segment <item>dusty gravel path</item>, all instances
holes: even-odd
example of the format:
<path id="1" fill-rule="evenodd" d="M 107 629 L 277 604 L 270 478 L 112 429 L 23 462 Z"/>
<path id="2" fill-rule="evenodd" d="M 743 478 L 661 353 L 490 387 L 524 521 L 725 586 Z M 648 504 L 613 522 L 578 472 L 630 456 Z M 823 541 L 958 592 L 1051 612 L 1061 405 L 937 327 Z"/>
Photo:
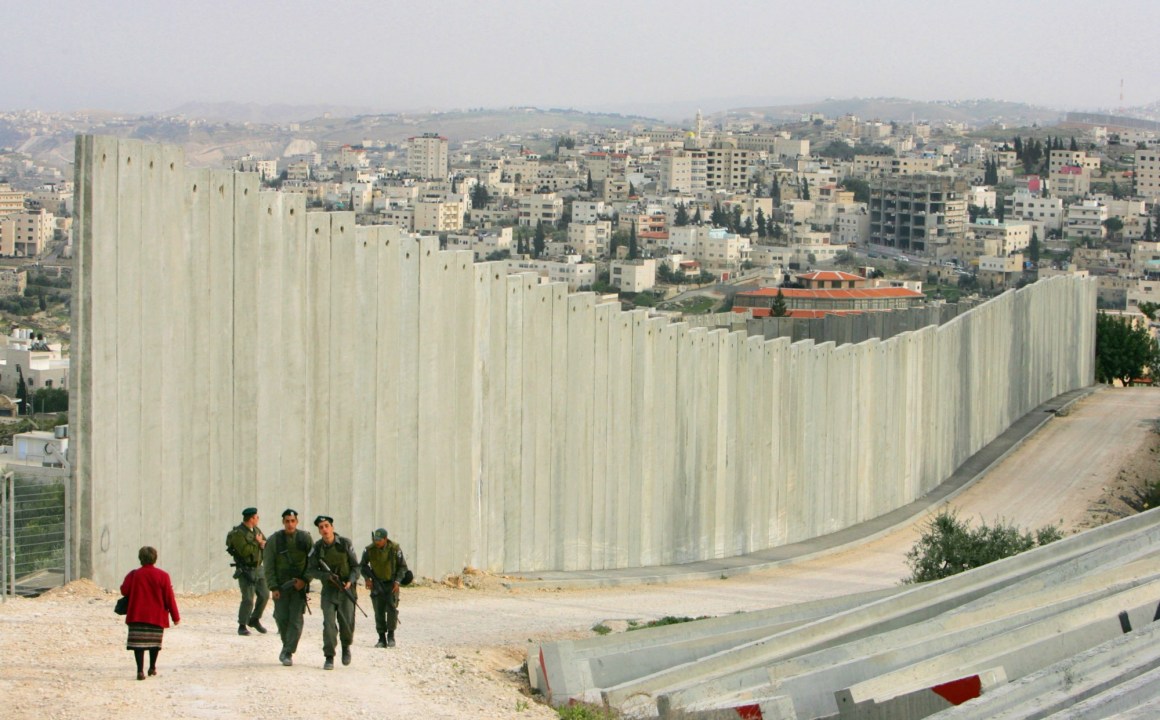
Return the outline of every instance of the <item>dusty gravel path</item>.
<path id="1" fill-rule="evenodd" d="M 589 590 L 506 590 L 497 578 L 465 575 L 469 588 L 454 589 L 437 584 L 409 589 L 404 594 L 398 649 L 374 650 L 372 624 L 359 616 L 353 666 L 322 671 L 320 616 L 309 616 L 294 668 L 278 665 L 275 635 L 240 637 L 235 634 L 236 591 L 178 598 L 185 622 L 166 633 L 158 677 L 136 682 L 131 654 L 124 650 L 124 627 L 112 612 L 114 596 L 83 580 L 35 600 L 13 599 L 0 605 L 0 718 L 321 718 L 553 718 L 556 713 L 521 694 L 518 671 L 527 640 L 587 635 L 599 621 L 654 618 L 666 615 L 714 615 L 891 586 L 907 573 L 904 556 L 917 534 L 917 524 L 829 556 L 729 579 L 656 586 Z M 1114 485 L 1122 467 L 1156 476 L 1153 424 L 1160 416 L 1160 388 L 1104 389 L 1079 402 L 1069 415 L 1056 418 L 982 480 L 950 501 L 963 517 L 1014 520 L 1026 528 L 1054 522 L 1070 530 L 1088 525 L 1089 508 Z"/>

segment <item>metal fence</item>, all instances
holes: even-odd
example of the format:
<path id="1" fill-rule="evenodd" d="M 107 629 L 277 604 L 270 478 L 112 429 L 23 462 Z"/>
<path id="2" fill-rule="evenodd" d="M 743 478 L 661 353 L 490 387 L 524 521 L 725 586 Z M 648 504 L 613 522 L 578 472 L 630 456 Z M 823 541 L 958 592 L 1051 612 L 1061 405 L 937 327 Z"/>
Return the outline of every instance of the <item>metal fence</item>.
<path id="1" fill-rule="evenodd" d="M 72 571 L 69 552 L 69 485 L 67 475 L 62 476 L 59 470 L 55 473 L 26 474 L 21 471 L 8 471 L 3 474 L 3 491 L 0 498 L 0 547 L 2 554 L 0 565 L 0 597 L 11 595 L 35 596 L 50 588 L 59 586 L 71 579 Z"/>

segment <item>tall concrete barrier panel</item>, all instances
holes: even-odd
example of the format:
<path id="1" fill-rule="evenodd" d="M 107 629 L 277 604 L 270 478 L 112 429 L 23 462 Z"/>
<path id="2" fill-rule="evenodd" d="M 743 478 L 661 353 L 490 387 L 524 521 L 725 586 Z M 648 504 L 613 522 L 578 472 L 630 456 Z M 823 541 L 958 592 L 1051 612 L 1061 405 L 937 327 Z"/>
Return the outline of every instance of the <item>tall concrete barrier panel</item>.
<path id="1" fill-rule="evenodd" d="M 189 540 L 236 524 L 242 507 L 257 505 L 271 531 L 283 507 L 298 509 L 308 530 L 315 514 L 332 515 L 339 532 L 362 543 L 375 527 L 386 526 L 420 574 L 438 576 L 470 565 L 497 572 L 611 569 L 730 557 L 815 537 L 888 512 L 926 493 L 1017 418 L 1049 398 L 1093 382 L 1095 284 L 1087 279 L 1056 278 L 1013 291 L 933 327 L 937 312 L 879 313 L 848 322 L 771 320 L 765 337 L 660 320 L 520 275 L 387 226 L 357 227 L 352 213 L 307 212 L 302 197 L 261 189 L 254 175 L 186 168 L 181 149 L 113 138 L 81 137 L 77 140 L 78 201 L 71 415 L 78 503 L 78 568 L 102 584 L 115 585 L 145 543 L 156 546 L 179 591 L 201 591 L 229 586 L 231 573 L 219 543 Z"/>

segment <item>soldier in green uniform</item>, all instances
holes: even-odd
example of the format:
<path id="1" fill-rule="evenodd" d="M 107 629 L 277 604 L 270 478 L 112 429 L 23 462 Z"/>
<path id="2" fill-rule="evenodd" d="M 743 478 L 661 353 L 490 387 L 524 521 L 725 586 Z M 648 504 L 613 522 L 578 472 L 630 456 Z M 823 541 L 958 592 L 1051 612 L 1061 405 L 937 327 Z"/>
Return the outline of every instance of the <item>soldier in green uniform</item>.
<path id="1" fill-rule="evenodd" d="M 251 627 L 264 634 L 267 630 L 259 623 L 270 596 L 265 577 L 261 570 L 266 539 L 257 525 L 259 518 L 257 508 L 249 507 L 242 511 L 243 521 L 227 534 L 227 552 L 233 557 L 235 569 L 234 578 L 237 579 L 242 596 L 238 612 L 238 634 L 246 636 L 251 634 L 247 627 Z"/>
<path id="2" fill-rule="evenodd" d="M 273 534 L 266 543 L 264 563 L 266 581 L 271 589 L 274 602 L 274 616 L 282 643 L 279 659 L 285 667 L 292 665 L 292 655 L 296 651 L 303 628 L 303 617 L 306 607 L 310 581 L 307 572 L 308 557 L 313 544 L 311 536 L 307 531 L 298 529 L 298 513 L 292 509 L 286 509 L 282 515 L 283 529 Z"/>
<path id="3" fill-rule="evenodd" d="M 406 561 L 399 545 L 388 539 L 387 529 L 379 528 L 372 533 L 372 544 L 365 547 L 360 565 L 367 589 L 371 591 L 371 596 L 378 638 L 377 648 L 395 647 L 395 632 L 398 622 L 399 588 L 407 569 Z"/>
<path id="4" fill-rule="evenodd" d="M 309 576 L 322 581 L 321 602 L 323 613 L 323 647 L 325 658 L 324 669 L 332 670 L 337 638 L 341 640 L 343 665 L 349 665 L 351 661 L 350 646 L 353 640 L 355 619 L 354 606 L 356 601 L 359 570 L 353 546 L 350 540 L 337 534 L 334 530 L 332 517 L 320 515 L 313 521 L 320 534 L 320 539 L 315 542 L 309 557 Z"/>

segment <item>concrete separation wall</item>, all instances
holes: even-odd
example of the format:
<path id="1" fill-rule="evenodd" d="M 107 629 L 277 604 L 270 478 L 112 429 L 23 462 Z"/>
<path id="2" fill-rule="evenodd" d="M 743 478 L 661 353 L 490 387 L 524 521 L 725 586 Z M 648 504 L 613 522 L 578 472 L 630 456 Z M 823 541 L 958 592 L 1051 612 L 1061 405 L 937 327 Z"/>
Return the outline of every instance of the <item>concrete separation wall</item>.
<path id="1" fill-rule="evenodd" d="M 668 323 L 519 275 L 388 227 L 357 227 L 351 213 L 307 213 L 302 196 L 260 190 L 256 175 L 188 169 L 178 148 L 87 136 L 77 142 L 78 207 L 72 414 L 82 573 L 107 586 L 118 581 L 142 543 L 156 546 L 179 591 L 226 588 L 231 576 L 216 530 L 236 523 L 241 507 L 257 505 L 271 527 L 283 507 L 334 516 L 338 532 L 360 539 L 386 525 L 419 574 L 437 576 L 470 565 L 498 572 L 593 570 L 673 564 L 741 555 L 834 532 L 893 510 L 927 493 L 1017 418 L 1051 397 L 1093 382 L 1095 281 L 1060 277 L 1008 293 L 941 325 L 846 345 L 757 337 Z"/>

